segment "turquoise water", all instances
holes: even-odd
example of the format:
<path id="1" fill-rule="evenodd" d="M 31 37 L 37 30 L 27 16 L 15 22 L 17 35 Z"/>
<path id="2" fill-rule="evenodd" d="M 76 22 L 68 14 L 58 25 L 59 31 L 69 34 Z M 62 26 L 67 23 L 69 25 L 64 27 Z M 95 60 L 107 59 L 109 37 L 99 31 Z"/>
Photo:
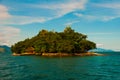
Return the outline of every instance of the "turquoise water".
<path id="1" fill-rule="evenodd" d="M 105 56 L 98 56 L 80 57 L 67 57 L 59 58 L 61 57 L 53 58 L 44 57 L 36 56 L 12 56 L 8 53 L 0 53 L 0 80 L 120 80 L 120 53 L 106 53 L 109 55 Z"/>

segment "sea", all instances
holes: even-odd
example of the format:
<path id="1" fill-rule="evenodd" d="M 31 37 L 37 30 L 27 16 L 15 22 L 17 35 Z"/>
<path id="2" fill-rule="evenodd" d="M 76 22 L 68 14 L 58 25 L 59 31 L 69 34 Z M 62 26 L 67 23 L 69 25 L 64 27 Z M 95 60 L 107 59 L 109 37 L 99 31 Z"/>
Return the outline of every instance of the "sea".
<path id="1" fill-rule="evenodd" d="M 101 53 L 106 55 L 104 56 L 93 56 L 75 57 L 50 57 L 32 56 L 12 56 L 11 53 L 7 52 L 8 53 L 0 53 L 0 80 L 120 80 L 120 52 L 103 53 Z"/>

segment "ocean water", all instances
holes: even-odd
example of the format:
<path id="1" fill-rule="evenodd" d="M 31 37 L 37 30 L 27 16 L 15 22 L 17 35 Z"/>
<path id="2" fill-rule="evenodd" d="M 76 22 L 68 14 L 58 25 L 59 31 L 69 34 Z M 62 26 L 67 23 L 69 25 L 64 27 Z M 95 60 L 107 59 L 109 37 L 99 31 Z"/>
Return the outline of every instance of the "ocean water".
<path id="1" fill-rule="evenodd" d="M 117 53 L 103 53 L 108 55 L 104 56 L 96 56 L 78 57 L 49 57 L 31 56 L 13 56 L 9 53 L 0 53 L 0 80 L 120 80 L 120 54 L 119 52 Z"/>

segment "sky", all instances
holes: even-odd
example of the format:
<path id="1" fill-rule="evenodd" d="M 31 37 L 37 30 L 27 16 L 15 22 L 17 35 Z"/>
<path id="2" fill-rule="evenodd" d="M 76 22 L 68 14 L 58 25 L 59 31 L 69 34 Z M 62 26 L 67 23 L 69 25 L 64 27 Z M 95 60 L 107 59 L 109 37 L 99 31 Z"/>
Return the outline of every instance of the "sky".
<path id="1" fill-rule="evenodd" d="M 66 26 L 70 24 L 71 28 L 80 33 L 86 34 L 88 37 L 87 39 L 92 41 L 96 43 L 97 47 L 102 48 L 115 50 L 120 51 L 120 0 L 0 0 L 0 45 L 8 45 L 10 46 L 18 42 L 27 38 L 30 38 L 38 34 L 39 31 L 43 29 L 49 30 L 54 30 L 59 32 L 63 31 Z"/>

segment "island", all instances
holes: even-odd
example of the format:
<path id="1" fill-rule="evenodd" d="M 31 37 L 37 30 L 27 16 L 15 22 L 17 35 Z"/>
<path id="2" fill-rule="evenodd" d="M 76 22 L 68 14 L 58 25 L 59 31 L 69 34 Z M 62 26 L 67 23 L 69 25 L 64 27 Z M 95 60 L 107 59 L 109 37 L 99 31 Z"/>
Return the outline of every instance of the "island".
<path id="1" fill-rule="evenodd" d="M 0 45 L 0 53 L 11 53 L 11 48 L 9 46 L 5 45 Z"/>
<path id="2" fill-rule="evenodd" d="M 57 32 L 53 30 L 53 31 L 44 30 L 44 29 L 40 31 L 37 35 L 29 39 L 30 38 L 24 39 L 26 40 L 20 41 L 18 42 L 13 45 L 12 45 L 11 49 L 13 53 L 14 56 L 27 55 L 32 55 L 49 56 L 94 56 L 92 55 L 96 56 L 101 55 L 103 54 L 92 53 L 94 52 L 88 52 L 89 50 L 94 49 L 96 48 L 96 44 L 93 42 L 89 40 L 87 40 L 87 35 L 85 35 L 81 33 L 75 31 L 69 26 L 68 26 L 64 29 L 65 30 L 61 32 Z"/>

